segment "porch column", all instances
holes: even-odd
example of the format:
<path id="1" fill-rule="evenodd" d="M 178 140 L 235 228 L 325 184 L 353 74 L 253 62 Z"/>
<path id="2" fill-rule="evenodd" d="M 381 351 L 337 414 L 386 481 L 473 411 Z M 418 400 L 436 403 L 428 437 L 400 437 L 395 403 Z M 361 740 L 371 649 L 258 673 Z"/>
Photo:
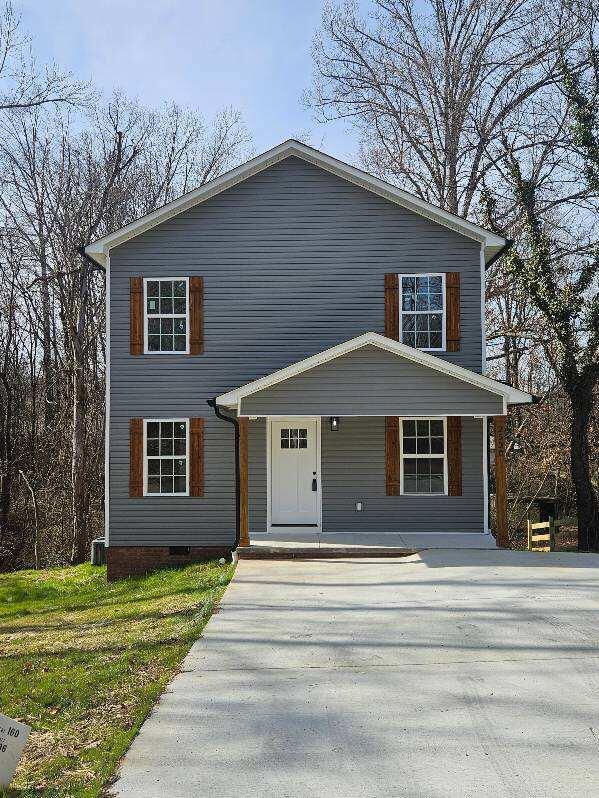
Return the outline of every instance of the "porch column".
<path id="1" fill-rule="evenodd" d="M 248 418 L 241 417 L 238 421 L 239 427 L 239 460 L 240 482 L 240 547 L 250 546 L 249 531 L 248 484 Z"/>
<path id="2" fill-rule="evenodd" d="M 495 479 L 496 537 L 497 546 L 504 548 L 509 548 L 507 521 L 507 483 L 505 437 L 506 421 L 506 416 L 497 416 L 493 417 L 494 425 Z"/>

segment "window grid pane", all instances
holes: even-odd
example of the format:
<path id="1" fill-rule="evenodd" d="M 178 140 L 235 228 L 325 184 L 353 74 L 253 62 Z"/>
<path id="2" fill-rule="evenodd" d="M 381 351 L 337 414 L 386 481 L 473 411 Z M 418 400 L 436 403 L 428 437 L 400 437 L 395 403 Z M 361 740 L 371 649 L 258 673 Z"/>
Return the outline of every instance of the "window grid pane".
<path id="1" fill-rule="evenodd" d="M 303 428 L 281 428 L 281 449 L 303 449 L 307 448 L 307 429 Z"/>
<path id="2" fill-rule="evenodd" d="M 422 275 L 418 276 L 401 276 L 401 326 L 402 342 L 415 348 L 422 349 L 441 349 L 443 342 L 442 330 L 443 326 L 443 281 L 441 275 Z"/>
<path id="3" fill-rule="evenodd" d="M 185 352 L 187 348 L 187 282 L 183 280 L 147 280 L 146 285 L 146 316 L 147 352 Z"/>
<path id="4" fill-rule="evenodd" d="M 444 494 L 445 490 L 445 444 L 444 421 L 436 419 L 419 419 L 415 420 L 402 420 L 402 450 L 403 492 L 407 494 Z"/>
<path id="5" fill-rule="evenodd" d="M 147 494 L 185 494 L 187 490 L 187 421 L 157 421 L 146 423 L 146 452 Z"/>

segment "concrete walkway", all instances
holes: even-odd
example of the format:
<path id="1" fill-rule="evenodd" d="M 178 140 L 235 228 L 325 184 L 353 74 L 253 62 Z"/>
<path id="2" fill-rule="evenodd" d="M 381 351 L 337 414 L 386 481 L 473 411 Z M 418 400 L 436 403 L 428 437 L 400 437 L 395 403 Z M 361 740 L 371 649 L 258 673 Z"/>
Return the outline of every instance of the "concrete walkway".
<path id="1" fill-rule="evenodd" d="M 434 550 L 397 560 L 242 561 L 222 604 L 131 747 L 112 791 L 122 798 L 393 798 L 590 798 L 599 794 L 599 555 Z"/>

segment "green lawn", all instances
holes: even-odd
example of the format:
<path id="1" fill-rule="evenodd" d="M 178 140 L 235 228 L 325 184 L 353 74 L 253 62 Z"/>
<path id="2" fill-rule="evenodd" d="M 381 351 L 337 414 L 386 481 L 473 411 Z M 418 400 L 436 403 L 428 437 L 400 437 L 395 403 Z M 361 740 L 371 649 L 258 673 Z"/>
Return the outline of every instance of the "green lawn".
<path id="1" fill-rule="evenodd" d="M 0 795 L 92 798 L 99 795 L 147 714 L 205 624 L 233 574 L 233 567 L 212 562 L 106 584 L 105 568 L 86 566 L 0 575 L 0 712 L 31 725 L 33 730 L 13 786 L 10 791 L 0 791 Z"/>

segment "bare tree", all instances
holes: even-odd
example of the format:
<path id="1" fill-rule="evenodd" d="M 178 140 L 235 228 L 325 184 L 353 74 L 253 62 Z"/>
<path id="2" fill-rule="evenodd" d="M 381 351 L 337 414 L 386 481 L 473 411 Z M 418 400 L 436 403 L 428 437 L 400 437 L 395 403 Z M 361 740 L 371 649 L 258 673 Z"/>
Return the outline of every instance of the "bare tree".
<path id="1" fill-rule="evenodd" d="M 529 162 L 522 164 L 516 147 L 517 135 L 504 139 L 507 186 L 511 201 L 504 213 L 519 230 L 519 246 L 511 251 L 506 258 L 507 269 L 541 314 L 545 329 L 539 332 L 545 354 L 569 402 L 571 411 L 570 448 L 571 474 L 575 489 L 579 530 L 579 550 L 599 551 L 599 504 L 593 484 L 589 443 L 595 393 L 599 378 L 599 118 L 597 111 L 599 96 L 599 74 L 596 51 L 591 47 L 587 70 L 574 72 L 564 55 L 561 62 L 563 93 L 567 109 L 568 147 L 554 140 L 551 145 L 535 149 Z M 573 192 L 566 177 L 571 171 L 572 159 L 578 158 L 578 173 L 584 176 Z M 487 195 L 488 221 L 499 231 L 497 204 Z M 571 208 L 573 196 L 583 208 L 575 226 L 576 216 Z M 565 195 L 556 191 L 557 182 L 565 187 Z M 549 193 L 546 177 L 553 177 Z M 572 228 L 580 227 L 576 238 Z"/>
<path id="2" fill-rule="evenodd" d="M 61 71 L 54 65 L 39 67 L 32 53 L 30 39 L 21 31 L 21 19 L 11 2 L 6 2 L 0 13 L 0 111 L 20 111 L 48 105 L 64 104 L 78 106 L 87 103 L 91 97 L 88 84 L 73 79 L 71 75 Z"/>
<path id="3" fill-rule="evenodd" d="M 121 226 L 219 174 L 242 157 L 250 139 L 239 115 L 231 110 L 222 111 L 213 122 L 205 122 L 199 114 L 172 106 L 159 111 L 149 110 L 116 94 L 105 106 L 83 114 L 64 109 L 38 109 L 0 119 L 0 206 L 5 240 L 0 237 L 4 262 L 19 273 L 11 299 L 5 291 L 0 300 L 8 304 L 7 317 L 21 325 L 19 336 L 0 322 L 0 358 L 7 355 L 7 382 L 14 397 L 27 396 L 29 401 L 11 403 L 9 449 L 27 457 L 2 456 L 2 488 L 7 501 L 3 518 L 7 541 L 22 540 L 23 558 L 41 563 L 80 562 L 88 557 L 90 538 L 99 531 L 102 519 L 105 338 L 105 281 L 103 269 L 80 255 L 81 246 L 104 233 Z M 17 535 L 17 511 L 29 533 Z M 7 547 L 14 562 L 17 549 Z"/>
<path id="4" fill-rule="evenodd" d="M 328 7 L 313 46 L 315 82 L 306 99 L 322 120 L 348 118 L 362 131 L 362 157 L 367 166 L 383 177 L 456 214 L 469 215 L 484 178 L 494 166 L 492 147 L 518 115 L 530 113 L 543 101 L 543 92 L 556 80 L 560 48 L 567 48 L 580 36 L 578 16 L 567 12 L 569 7 L 537 0 L 509 0 L 499 3 L 488 0 L 428 0 L 423 4 L 408 0 L 375 0 L 372 15 L 363 20 L 355 3 Z"/>

